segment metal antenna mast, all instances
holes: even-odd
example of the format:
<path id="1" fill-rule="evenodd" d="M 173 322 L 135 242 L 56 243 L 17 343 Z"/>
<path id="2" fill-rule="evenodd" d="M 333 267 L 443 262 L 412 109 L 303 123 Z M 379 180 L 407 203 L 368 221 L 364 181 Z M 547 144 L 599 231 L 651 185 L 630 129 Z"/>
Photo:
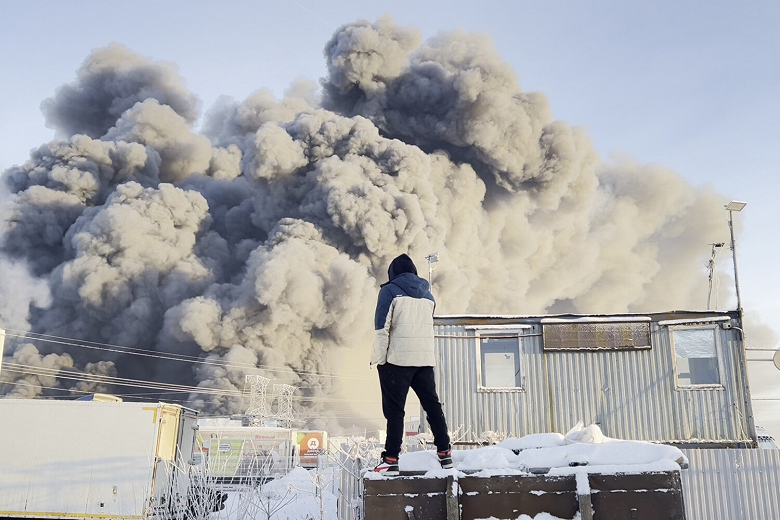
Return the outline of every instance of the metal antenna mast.
<path id="1" fill-rule="evenodd" d="M 708 263 L 709 279 L 709 287 L 707 303 L 707 310 L 711 310 L 711 298 L 713 286 L 713 282 L 715 277 L 715 257 L 717 253 L 715 250 L 721 248 L 726 244 L 722 243 L 711 243 L 712 248 L 711 257 Z M 717 296 L 716 294 L 715 306 L 717 307 Z"/>

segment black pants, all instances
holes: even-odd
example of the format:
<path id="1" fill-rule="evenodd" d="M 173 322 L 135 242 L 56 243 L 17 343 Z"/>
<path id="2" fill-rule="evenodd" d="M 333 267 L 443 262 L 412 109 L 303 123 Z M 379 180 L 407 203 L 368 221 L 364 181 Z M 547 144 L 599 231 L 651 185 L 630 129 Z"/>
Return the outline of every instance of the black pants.
<path id="1" fill-rule="evenodd" d="M 438 451 L 444 451 L 450 448 L 450 440 L 442 407 L 436 392 L 434 373 L 433 367 L 400 366 L 386 363 L 377 366 L 378 370 L 381 388 L 383 413 L 387 421 L 387 433 L 385 447 L 386 456 L 396 457 L 400 454 L 404 431 L 404 409 L 409 387 L 416 393 L 425 412 L 432 432 L 434 436 L 434 442 Z"/>

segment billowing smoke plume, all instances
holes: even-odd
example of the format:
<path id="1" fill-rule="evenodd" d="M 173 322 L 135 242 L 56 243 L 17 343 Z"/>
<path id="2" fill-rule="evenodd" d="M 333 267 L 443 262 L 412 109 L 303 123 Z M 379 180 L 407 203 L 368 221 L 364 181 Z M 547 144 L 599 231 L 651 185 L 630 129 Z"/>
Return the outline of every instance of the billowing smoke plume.
<path id="1" fill-rule="evenodd" d="M 147 60 L 116 44 L 93 52 L 70 83 L 42 104 L 48 121 L 63 137 L 34 151 L 29 161 L 3 173 L 12 193 L 2 240 L 3 261 L 24 267 L 49 287 L 51 299 L 30 296 L 29 328 L 35 332 L 139 349 L 152 354 L 196 356 L 206 361 L 193 370 L 173 360 L 86 349 L 75 351 L 52 345 L 12 344 L 9 356 L 91 373 L 233 391 L 244 388 L 244 375 L 258 372 L 299 387 L 311 412 L 322 409 L 343 383 L 333 376 L 335 355 L 346 348 L 367 364 L 376 291 L 392 258 L 405 251 L 425 270 L 424 256 L 437 250 L 440 259 L 433 283 L 438 313 L 618 312 L 702 307 L 706 299 L 705 244 L 723 239 L 722 199 L 707 188 L 693 188 L 668 169 L 599 160 L 585 131 L 554 120 L 545 95 L 522 92 L 516 76 L 484 37 L 455 32 L 423 43 L 418 32 L 383 19 L 375 23 L 359 22 L 341 27 L 325 47 L 328 73 L 319 90 L 312 82 L 298 81 L 281 101 L 263 89 L 239 103 L 224 98 L 207 112 L 203 136 L 193 131 L 198 104 L 172 66 Z M 238 412 L 241 398 L 192 393 L 191 404 L 213 411 Z M 74 388 L 75 382 L 48 379 L 30 382 L 26 391 L 47 394 L 47 387 Z"/>

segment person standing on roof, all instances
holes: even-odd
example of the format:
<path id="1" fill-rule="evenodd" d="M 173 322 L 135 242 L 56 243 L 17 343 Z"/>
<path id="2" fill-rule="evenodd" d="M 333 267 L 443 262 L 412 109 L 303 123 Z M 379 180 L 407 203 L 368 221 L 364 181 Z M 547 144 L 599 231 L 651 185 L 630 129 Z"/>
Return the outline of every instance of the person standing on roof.
<path id="1" fill-rule="evenodd" d="M 428 281 L 418 276 L 416 267 L 409 256 L 402 254 L 392 261 L 388 270 L 389 281 L 381 286 L 375 313 L 375 340 L 371 360 L 372 365 L 377 364 L 381 390 L 383 414 L 387 421 L 387 429 L 385 449 L 382 453 L 382 461 L 374 470 L 387 475 L 399 475 L 398 458 L 400 454 L 404 430 L 404 408 L 409 388 L 416 393 L 425 412 L 433 434 L 439 460 L 443 468 L 453 468 L 450 442 L 445 417 L 436 390 L 433 367 L 435 363 L 433 321 L 435 302 L 430 290 Z"/>

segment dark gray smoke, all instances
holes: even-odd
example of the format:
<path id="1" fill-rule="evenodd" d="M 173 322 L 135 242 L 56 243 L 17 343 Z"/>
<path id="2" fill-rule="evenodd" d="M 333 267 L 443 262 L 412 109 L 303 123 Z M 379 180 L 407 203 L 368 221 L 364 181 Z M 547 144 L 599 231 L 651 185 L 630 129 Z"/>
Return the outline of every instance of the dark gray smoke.
<path id="1" fill-rule="evenodd" d="M 175 65 L 150 61 L 117 44 L 112 44 L 105 48 L 95 50 L 77 72 L 77 80 L 73 83 L 60 87 L 53 98 L 45 100 L 41 106 L 47 125 L 66 137 L 82 134 L 95 138 L 101 138 L 106 131 L 115 125 L 118 118 L 137 103 L 149 99 L 156 99 L 184 118 L 189 123 L 194 123 L 198 116 L 199 102 L 196 96 L 185 89 L 183 79 L 177 74 Z"/>
<path id="2" fill-rule="evenodd" d="M 599 160 L 585 131 L 554 119 L 544 94 L 522 92 L 514 72 L 496 53 L 487 37 L 454 32 L 422 43 L 418 32 L 381 18 L 377 23 L 359 22 L 341 27 L 324 49 L 329 73 L 318 90 L 311 82 L 298 81 L 281 101 L 262 89 L 240 102 L 222 99 L 207 112 L 203 135 L 192 131 L 198 104 L 172 66 L 147 60 L 116 44 L 93 52 L 71 83 L 42 104 L 48 123 L 59 130 L 64 139 L 41 146 L 24 165 L 8 169 L 2 176 L 11 192 L 2 237 L 3 262 L 28 271 L 50 290 L 50 301 L 33 291 L 18 298 L 31 306 L 26 326 L 36 332 L 231 363 L 207 363 L 193 370 L 177 362 L 89 350 L 66 350 L 49 345 L 11 344 L 10 356 L 93 373 L 241 391 L 246 374 L 259 372 L 299 388 L 312 414 L 351 383 L 328 376 L 343 351 L 367 364 L 376 292 L 392 257 L 407 252 L 424 271 L 426 254 L 440 252 L 433 288 L 439 313 L 463 312 L 528 314 L 555 311 L 589 313 L 702 308 L 706 298 L 706 244 L 723 240 L 722 198 L 707 188 L 694 188 L 666 168 Z M 190 404 L 213 411 L 240 412 L 240 399 L 193 393 Z M 46 380 L 26 385 L 29 394 L 48 394 L 47 386 L 84 389 L 67 380 Z"/>

